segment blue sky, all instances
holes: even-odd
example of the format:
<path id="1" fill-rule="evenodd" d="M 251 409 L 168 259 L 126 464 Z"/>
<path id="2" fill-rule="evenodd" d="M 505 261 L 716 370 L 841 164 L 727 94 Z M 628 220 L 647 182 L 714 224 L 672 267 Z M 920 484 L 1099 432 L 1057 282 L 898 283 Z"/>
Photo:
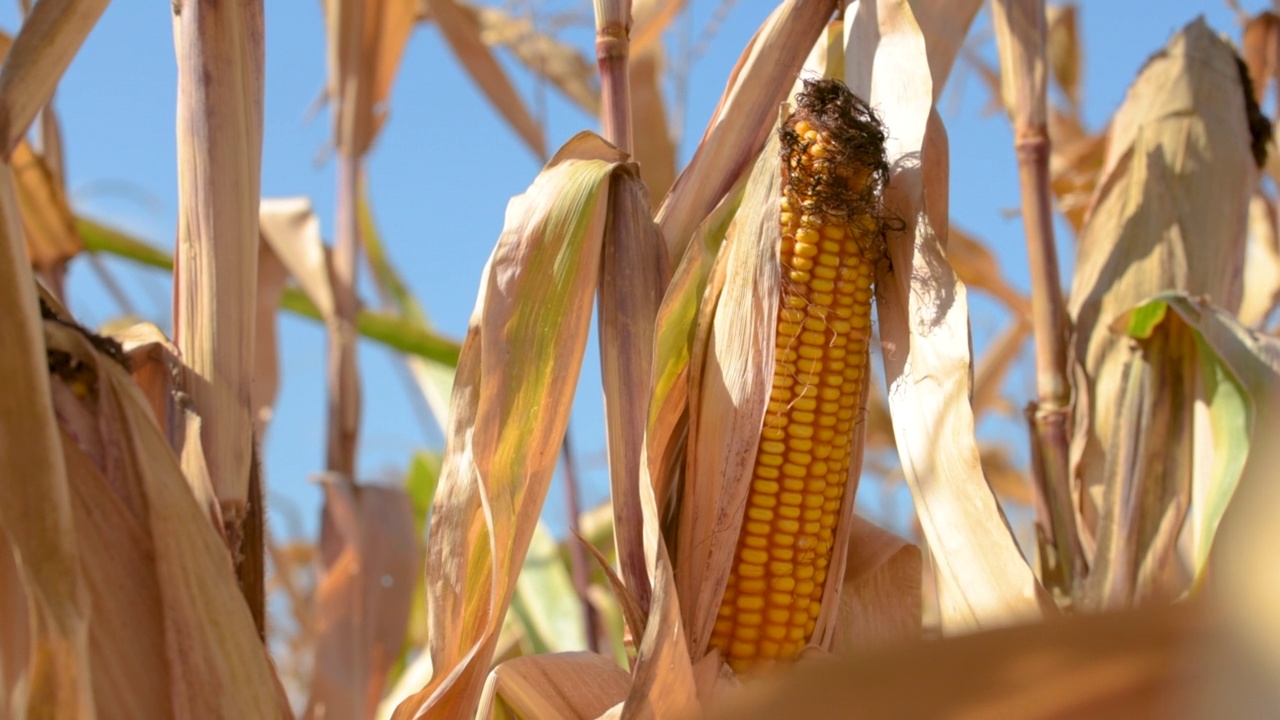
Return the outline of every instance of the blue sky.
<path id="1" fill-rule="evenodd" d="M 441 331 L 460 338 L 472 309 L 481 270 L 499 233 L 507 200 L 529 184 L 541 166 L 468 79 L 433 26 L 422 26 L 412 36 L 393 92 L 389 120 L 370 156 L 368 170 L 372 204 L 390 256 Z M 70 192 L 77 210 L 123 228 L 161 247 L 172 249 L 177 205 L 174 123 L 175 75 L 171 24 L 167 3 L 118 2 L 111 5 L 64 77 L 55 101 L 61 117 Z M 262 181 L 263 196 L 310 196 L 327 237 L 332 235 L 336 168 L 327 153 L 331 135 L 328 113 L 308 114 L 325 82 L 324 28 L 318 1 L 266 2 L 266 113 Z M 951 140 L 951 216 L 956 223 L 989 242 L 1016 288 L 1028 286 L 1011 131 L 1004 116 L 984 114 L 989 94 L 976 75 L 960 65 L 940 103 Z M 319 325 L 281 315 L 282 384 L 275 418 L 266 438 L 265 463 L 275 533 L 314 532 L 321 492 L 307 480 L 323 468 L 325 345 Z M 1180 27 L 1202 13 L 1214 29 L 1238 38 L 1233 16 L 1223 2 L 1089 0 L 1079 3 L 1084 54 L 1083 87 L 1085 116 L 1091 128 L 1099 128 L 1116 108 L 1141 64 Z M 359 468 L 363 480 L 395 481 L 417 449 L 442 447 L 440 430 L 421 421 L 395 355 L 366 342 L 360 352 L 364 402 Z M 740 51 L 773 5 L 772 0 L 691 0 L 668 47 L 678 52 L 681 32 L 697 41 L 713 16 L 720 16 L 704 54 L 689 69 L 680 161 L 688 160 Z M 598 361 L 593 338 L 584 365 L 570 428 L 583 481 L 583 506 L 589 507 L 607 499 Z M 598 129 L 594 120 L 508 62 L 527 103 L 543 118 L 552 150 L 581 129 Z M 170 301 L 167 275 L 109 261 L 136 313 L 168 330 Z M 96 326 L 123 313 L 84 262 L 76 262 L 69 281 L 69 306 L 86 325 Z M 561 31 L 560 38 L 591 49 L 590 4 L 584 0 L 528 0 L 512 4 L 520 11 L 578 10 L 589 23 Z M 975 293 L 971 305 L 975 343 L 980 348 L 1003 324 L 998 305 Z M 983 424 L 982 434 L 1023 449 L 1026 435 L 1020 423 L 995 421 Z M 1032 398 L 1035 387 L 1024 363 L 1006 385 L 1019 406 Z M 984 9 L 969 40 L 982 55 L 993 56 L 989 15 Z M 544 514 L 554 527 L 563 523 L 564 497 L 555 485 Z M 0 9 L 0 26 L 11 31 L 19 25 L 15 2 Z M 1060 252 L 1068 268 L 1073 248 L 1069 237 L 1060 237 Z M 1252 12 L 1265 5 L 1253 0 L 1241 3 Z M 905 503 L 898 503 L 895 517 L 904 522 Z M 364 297 L 375 298 L 366 282 Z"/>

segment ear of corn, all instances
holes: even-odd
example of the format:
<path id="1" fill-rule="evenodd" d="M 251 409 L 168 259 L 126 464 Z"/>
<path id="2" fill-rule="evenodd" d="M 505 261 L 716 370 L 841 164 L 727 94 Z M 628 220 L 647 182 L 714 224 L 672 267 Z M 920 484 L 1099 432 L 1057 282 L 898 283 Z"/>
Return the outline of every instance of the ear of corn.
<path id="1" fill-rule="evenodd" d="M 877 197 L 887 171 L 883 153 L 884 134 L 869 109 L 836 80 L 807 81 L 794 112 L 781 127 L 782 167 L 780 282 L 774 373 L 734 563 L 710 641 L 737 671 L 758 663 L 794 657 L 811 639 L 819 613 L 850 477 L 850 447 L 865 385 L 874 265 L 882 254 Z"/>

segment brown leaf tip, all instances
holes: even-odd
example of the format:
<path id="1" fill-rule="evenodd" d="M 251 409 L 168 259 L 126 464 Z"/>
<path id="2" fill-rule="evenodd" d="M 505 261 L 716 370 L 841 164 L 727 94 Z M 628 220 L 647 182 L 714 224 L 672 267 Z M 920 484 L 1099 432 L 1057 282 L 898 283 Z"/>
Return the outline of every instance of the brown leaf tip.
<path id="1" fill-rule="evenodd" d="M 855 95 L 840 80 L 822 79 L 805 79 L 803 91 L 796 96 L 796 109 L 780 129 L 783 181 L 786 195 L 806 215 L 824 215 L 835 221 L 868 220 L 876 231 L 863 236 L 879 238 L 885 215 L 879 199 L 890 173 L 885 153 L 886 129 L 869 105 Z M 867 251 L 881 251 L 881 248 L 863 248 Z"/>

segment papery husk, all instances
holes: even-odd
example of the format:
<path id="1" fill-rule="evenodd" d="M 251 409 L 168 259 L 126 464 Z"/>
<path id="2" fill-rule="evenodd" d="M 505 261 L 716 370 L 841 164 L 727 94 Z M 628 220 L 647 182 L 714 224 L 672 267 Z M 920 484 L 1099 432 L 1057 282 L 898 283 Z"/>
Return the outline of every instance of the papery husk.
<path id="1" fill-rule="evenodd" d="M 901 463 L 935 567 L 943 632 L 955 633 L 1039 618 L 1043 592 L 1022 555 L 982 470 L 974 429 L 967 293 L 949 266 L 946 256 L 948 154 L 945 130 L 934 104 L 950 64 L 941 52 L 929 52 L 925 28 L 934 27 L 955 8 L 940 2 L 882 2 L 861 4 L 847 31 L 847 76 L 850 87 L 877 108 L 891 132 L 887 149 L 891 172 L 885 199 L 887 210 L 903 223 L 888 234 L 888 262 L 877 275 L 877 304 L 889 402 Z"/>
<path id="2" fill-rule="evenodd" d="M 6 630 L 0 643 L 0 710 L 22 717 L 31 708 L 56 716 L 93 718 L 93 690 L 89 659 L 89 595 L 83 576 L 67 468 L 51 398 L 44 331 L 33 277 L 25 249 L 13 174 L 8 164 L 0 164 L 0 314 L 0 374 L 10 386 L 0 396 L 0 548 L 6 557 L 0 561 L 0 599 L 15 614 L 6 616 Z"/>
<path id="3" fill-rule="evenodd" d="M 475 712 L 515 584 L 557 461 L 582 360 L 597 283 L 611 187 L 614 182 L 635 182 L 623 155 L 591 133 L 581 133 L 560 150 L 527 191 L 509 204 L 506 226 L 485 271 L 455 381 L 442 476 L 433 507 L 427 561 L 430 652 L 435 673 L 430 683 L 399 706 L 394 717 L 468 718 Z"/>
<path id="4" fill-rule="evenodd" d="M 778 200 L 781 196 L 780 144 L 775 134 L 765 147 L 751 175 L 744 198 L 722 249 L 724 280 L 716 295 L 706 295 L 690 366 L 688 444 L 674 560 L 676 588 L 688 632 L 692 657 L 703 657 L 731 569 L 742 520 L 771 385 L 781 276 L 778 254 L 781 241 Z"/>
<path id="5" fill-rule="evenodd" d="M 672 265 L 679 263 L 692 239 L 692 233 L 738 182 L 741 177 L 749 174 L 775 123 L 778 104 L 787 96 L 802 65 L 835 9 L 835 0 L 785 0 L 764 22 L 740 57 L 726 86 L 724 93 L 691 161 L 680 174 L 658 212 L 658 221 L 662 229 Z"/>
<path id="6" fill-rule="evenodd" d="M 1149 60 L 1113 121 L 1103 174 L 1081 237 L 1069 307 L 1075 326 L 1077 409 L 1071 454 L 1082 544 L 1092 563 L 1101 528 L 1121 509 L 1105 505 L 1107 467 L 1131 451 L 1155 459 L 1164 449 L 1179 452 L 1168 436 L 1133 437 L 1124 435 L 1116 409 L 1106 404 L 1121 396 L 1131 353 L 1129 340 L 1106 330 L 1119 315 L 1164 289 L 1208 297 L 1213 304 L 1233 312 L 1239 307 L 1248 205 L 1257 177 L 1242 68 L 1231 47 L 1197 19 L 1174 36 L 1166 49 Z M 1148 478 L 1169 488 L 1186 487 L 1189 467 L 1184 463 L 1174 476 Z M 1171 502 L 1181 502 L 1183 490 L 1156 493 Z M 1167 409 L 1176 399 L 1167 397 L 1151 407 Z M 1136 558 L 1148 551 L 1138 546 Z"/>
<path id="7" fill-rule="evenodd" d="M 483 720 L 502 718 L 555 718 L 592 720 L 620 702 L 630 685 L 630 675 L 607 658 L 589 652 L 571 652 L 520 657 L 507 661 L 494 668 L 486 683 L 477 718 Z"/>
<path id="8" fill-rule="evenodd" d="M 58 319 L 49 319 L 44 326 L 51 362 L 53 404 L 62 425 L 62 449 L 70 479 L 81 567 L 93 613 L 89 634 L 95 686 L 94 700 L 101 714 L 138 718 L 203 717 L 214 718 L 291 717 L 289 708 L 219 535 L 204 506 L 196 501 L 168 440 L 156 424 L 153 409 L 126 370 L 119 346 Z M 120 654 L 122 645 L 138 651 Z"/>

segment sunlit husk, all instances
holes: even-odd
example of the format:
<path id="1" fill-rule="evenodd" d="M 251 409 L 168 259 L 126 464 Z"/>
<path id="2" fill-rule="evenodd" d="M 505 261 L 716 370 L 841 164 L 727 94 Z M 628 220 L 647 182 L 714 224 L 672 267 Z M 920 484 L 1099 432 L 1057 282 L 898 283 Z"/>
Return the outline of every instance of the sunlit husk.
<path id="1" fill-rule="evenodd" d="M 1077 404 L 1072 459 L 1084 546 L 1093 566 L 1086 602 L 1123 605 L 1153 594 L 1166 596 L 1185 586 L 1186 573 L 1173 572 L 1171 547 L 1186 511 L 1187 493 L 1200 473 L 1193 448 L 1212 441 L 1195 428 L 1190 391 L 1165 397 L 1133 395 L 1141 383 L 1176 377 L 1185 389 L 1192 380 L 1196 353 L 1184 343 L 1182 352 L 1155 352 L 1140 359 L 1148 368 L 1140 371 L 1130 341 L 1107 330 L 1116 318 L 1158 292 L 1171 289 L 1202 296 L 1232 313 L 1240 306 L 1248 208 L 1257 176 L 1242 67 L 1232 49 L 1199 20 L 1175 35 L 1166 49 L 1147 63 L 1113 122 L 1104 173 L 1081 237 L 1069 309 L 1075 322 Z M 1121 496 L 1144 497 L 1141 509 L 1128 509 L 1107 499 Z M 1146 565 L 1162 580 L 1137 581 L 1138 568 Z M 1157 414 L 1142 422 L 1151 432 L 1137 433 L 1136 419 L 1152 412 Z M 1127 392 L 1131 403 L 1118 412 L 1112 403 Z M 1141 465 L 1131 465 L 1124 458 L 1141 459 Z"/>
<path id="2" fill-rule="evenodd" d="M 965 286 L 957 279 L 946 259 L 948 149 L 945 130 L 934 106 L 966 29 L 952 14 L 962 8 L 950 4 L 881 2 L 863 7 L 846 27 L 846 80 L 855 93 L 867 97 L 890 129 L 887 149 L 891 172 L 885 200 L 888 212 L 903 223 L 888 235 L 888 263 L 876 277 L 881 348 L 899 457 L 934 564 L 943 632 L 958 632 L 1028 620 L 1040 616 L 1039 586 L 1017 545 L 981 469 L 974 430 L 968 312 Z"/>

